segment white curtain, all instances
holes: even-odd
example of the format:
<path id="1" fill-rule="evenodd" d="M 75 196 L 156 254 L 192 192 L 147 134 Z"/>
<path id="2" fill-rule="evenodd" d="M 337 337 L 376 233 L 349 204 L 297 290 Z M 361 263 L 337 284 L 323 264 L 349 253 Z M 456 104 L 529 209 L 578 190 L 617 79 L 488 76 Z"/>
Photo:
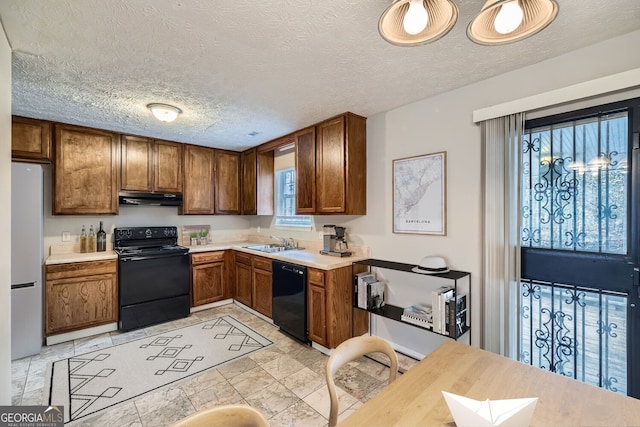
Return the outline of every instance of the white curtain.
<path id="1" fill-rule="evenodd" d="M 517 358 L 518 300 L 518 287 L 520 275 L 520 256 L 519 233 L 520 226 L 521 140 L 524 124 L 524 112 L 482 122 L 483 142 L 483 282 L 482 302 L 483 314 L 482 347 L 487 350 L 513 358 Z"/>

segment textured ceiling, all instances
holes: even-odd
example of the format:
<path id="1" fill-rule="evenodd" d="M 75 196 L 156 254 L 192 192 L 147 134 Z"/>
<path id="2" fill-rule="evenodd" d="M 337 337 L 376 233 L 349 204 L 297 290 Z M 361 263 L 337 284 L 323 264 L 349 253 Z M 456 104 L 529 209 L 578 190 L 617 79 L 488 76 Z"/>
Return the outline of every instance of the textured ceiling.
<path id="1" fill-rule="evenodd" d="M 248 148 L 346 111 L 369 116 L 527 65 L 640 28 L 640 0 L 560 0 L 559 18 L 540 34 L 512 45 L 493 47 L 479 46 L 466 39 L 466 26 L 484 3 L 479 0 L 454 0 L 460 12 L 457 24 L 447 36 L 434 43 L 412 48 L 395 47 L 382 40 L 377 31 L 378 18 L 391 0 L 281 0 L 275 1 L 233 0 L 0 0 L 0 17 L 13 51 L 13 114 L 113 130 L 120 132 L 236 150 Z M 185 112 L 170 125 L 156 121 L 145 106 L 153 101 L 176 105 Z"/>

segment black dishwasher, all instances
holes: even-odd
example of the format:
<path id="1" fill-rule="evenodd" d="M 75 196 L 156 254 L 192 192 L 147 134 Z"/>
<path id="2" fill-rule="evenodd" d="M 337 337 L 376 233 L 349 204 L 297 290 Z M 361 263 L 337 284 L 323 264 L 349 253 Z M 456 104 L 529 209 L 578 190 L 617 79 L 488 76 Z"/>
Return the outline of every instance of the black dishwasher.
<path id="1" fill-rule="evenodd" d="M 272 266 L 273 273 L 272 278 L 272 318 L 275 325 L 279 326 L 282 331 L 305 343 L 308 343 L 307 334 L 307 310 L 306 287 L 307 271 L 306 267 L 281 261 L 274 260 Z"/>

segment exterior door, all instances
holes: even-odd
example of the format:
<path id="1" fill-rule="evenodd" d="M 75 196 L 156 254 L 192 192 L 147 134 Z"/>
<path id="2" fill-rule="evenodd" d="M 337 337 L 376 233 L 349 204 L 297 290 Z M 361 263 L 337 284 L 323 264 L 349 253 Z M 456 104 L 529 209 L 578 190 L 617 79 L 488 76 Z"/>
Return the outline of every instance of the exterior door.
<path id="1" fill-rule="evenodd" d="M 640 368 L 632 362 L 640 360 L 639 272 L 640 220 L 640 154 L 638 136 L 640 125 L 640 99 L 526 122 L 522 145 L 521 256 L 522 278 L 519 291 L 519 356 L 521 361 L 619 393 L 640 397 Z"/>

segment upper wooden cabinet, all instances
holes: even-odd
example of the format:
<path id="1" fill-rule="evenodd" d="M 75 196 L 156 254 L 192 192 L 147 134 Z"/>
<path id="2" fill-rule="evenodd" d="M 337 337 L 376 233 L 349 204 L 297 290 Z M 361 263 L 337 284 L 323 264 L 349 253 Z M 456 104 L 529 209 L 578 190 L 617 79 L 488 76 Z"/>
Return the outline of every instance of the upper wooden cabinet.
<path id="1" fill-rule="evenodd" d="M 366 214 L 366 119 L 350 113 L 320 123 L 316 128 L 316 213 L 325 214 L 337 213 L 342 214 L 362 215 Z"/>
<path id="2" fill-rule="evenodd" d="M 242 159 L 241 163 L 242 169 L 241 181 L 242 197 L 242 214 L 247 215 L 273 215 L 274 211 L 274 196 L 273 192 L 274 172 L 274 151 L 258 152 L 255 147 L 242 153 Z"/>
<path id="3" fill-rule="evenodd" d="M 51 162 L 51 146 L 52 126 L 50 122 L 20 117 L 12 116 L 12 159 L 31 162 L 46 163 Z"/>
<path id="4" fill-rule="evenodd" d="M 320 123 L 314 127 L 296 133 L 296 212 L 302 214 L 339 214 L 362 215 L 366 214 L 366 118 L 351 113 L 347 113 Z"/>
<path id="5" fill-rule="evenodd" d="M 296 133 L 295 156 L 296 182 L 296 213 L 303 214 L 311 214 L 316 213 L 316 140 L 315 127 L 311 127 Z"/>
<path id="6" fill-rule="evenodd" d="M 132 191 L 144 191 L 149 192 L 153 191 L 153 140 L 145 138 L 123 135 L 121 141 L 121 189 Z"/>
<path id="7" fill-rule="evenodd" d="M 130 191 L 182 193 L 182 144 L 167 141 L 153 140 L 146 138 L 124 135 L 121 142 L 121 189 Z"/>
<path id="8" fill-rule="evenodd" d="M 185 145 L 184 150 L 184 171 L 183 194 L 183 203 L 180 212 L 183 214 L 214 214 L 214 165 L 215 153 L 214 149 L 200 146 L 190 145 Z"/>
<path id="9" fill-rule="evenodd" d="M 118 207 L 120 138 L 118 134 L 105 131 L 62 124 L 55 124 L 53 183 L 53 214 L 118 214 Z"/>
<path id="10" fill-rule="evenodd" d="M 182 156 L 183 156 L 183 144 L 169 141 L 155 140 L 154 149 L 154 191 L 160 192 L 181 193 L 183 189 Z"/>
<path id="11" fill-rule="evenodd" d="M 215 171 L 214 175 L 215 197 L 215 201 L 214 205 L 216 214 L 240 214 L 241 209 L 240 186 L 240 165 L 241 161 L 240 154 L 241 153 L 223 150 L 215 150 Z"/>

